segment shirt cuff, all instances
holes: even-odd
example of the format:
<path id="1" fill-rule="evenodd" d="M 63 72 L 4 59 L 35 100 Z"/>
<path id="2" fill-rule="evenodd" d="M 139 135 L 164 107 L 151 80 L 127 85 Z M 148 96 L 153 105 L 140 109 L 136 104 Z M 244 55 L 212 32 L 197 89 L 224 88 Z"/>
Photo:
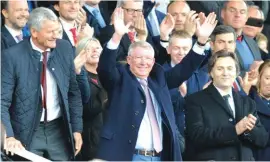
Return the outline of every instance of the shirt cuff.
<path id="1" fill-rule="evenodd" d="M 196 42 L 193 47 L 192 50 L 196 53 L 200 55 L 205 55 L 204 51 L 205 49 L 205 47 L 204 46 L 200 46 L 196 43 L 198 42 Z"/>
<path id="2" fill-rule="evenodd" d="M 161 46 L 165 48 L 167 48 L 169 44 L 168 42 L 162 42 L 160 41 Z"/>
<path id="3" fill-rule="evenodd" d="M 119 45 L 119 43 L 116 43 L 112 41 L 112 40 L 111 38 L 107 44 L 107 48 L 113 50 L 117 49 Z"/>

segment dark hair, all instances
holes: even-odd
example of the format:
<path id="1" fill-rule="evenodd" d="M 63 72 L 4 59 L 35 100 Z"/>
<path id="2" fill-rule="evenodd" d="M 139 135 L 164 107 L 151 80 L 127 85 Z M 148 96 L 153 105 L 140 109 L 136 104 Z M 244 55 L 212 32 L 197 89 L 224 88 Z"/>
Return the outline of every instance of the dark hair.
<path id="1" fill-rule="evenodd" d="M 9 1 L 7 0 L 3 0 L 5 1 L 1 1 L 1 11 L 4 9 L 8 10 Z"/>
<path id="2" fill-rule="evenodd" d="M 230 26 L 224 25 L 220 25 L 216 27 L 212 33 L 210 37 L 212 42 L 214 42 L 216 40 L 216 36 L 222 34 L 224 34 L 233 33 L 234 37 L 234 41 L 236 41 L 236 38 L 237 36 L 234 29 Z"/>
<path id="3" fill-rule="evenodd" d="M 167 6 L 167 13 L 169 8 L 174 2 L 183 2 L 184 3 L 190 8 L 189 4 L 185 1 L 184 0 L 182 1 L 175 0 L 171 0 L 169 4 Z"/>
<path id="4" fill-rule="evenodd" d="M 237 56 L 236 55 L 234 52 L 230 52 L 226 50 L 219 50 L 221 51 L 217 51 L 216 53 L 213 53 L 208 62 L 208 71 L 210 74 L 212 70 L 216 63 L 219 57 L 220 58 L 230 57 L 235 61 L 235 65 L 237 74 L 238 76 L 240 72 L 240 69 Z"/>
<path id="5" fill-rule="evenodd" d="M 234 1 L 232 0 L 226 0 L 228 1 L 224 1 L 222 8 L 222 9 L 226 9 L 229 2 Z M 249 6 L 247 2 L 246 1 L 246 0 L 243 0 L 243 1 L 246 5 L 248 10 Z"/>

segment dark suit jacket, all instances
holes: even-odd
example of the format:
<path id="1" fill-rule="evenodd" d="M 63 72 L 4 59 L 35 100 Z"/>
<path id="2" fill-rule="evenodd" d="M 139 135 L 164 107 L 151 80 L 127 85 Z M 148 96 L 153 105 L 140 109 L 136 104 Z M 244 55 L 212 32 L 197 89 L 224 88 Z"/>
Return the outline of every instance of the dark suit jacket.
<path id="1" fill-rule="evenodd" d="M 128 161 L 132 160 L 134 152 L 140 125 L 144 115 L 146 104 L 146 100 L 143 89 L 135 76 L 131 72 L 128 65 L 118 64 L 116 61 L 117 50 L 111 50 L 105 47 L 101 56 L 100 59 L 97 71 L 101 82 L 108 94 L 108 118 L 106 118 L 101 135 L 100 143 L 97 158 L 103 159 L 109 161 L 119 161 L 121 160 Z M 162 160 L 173 160 L 177 161 L 181 160 L 181 152 L 178 140 L 179 133 L 175 123 L 175 118 L 169 92 L 168 90 L 176 87 L 191 76 L 193 71 L 197 68 L 204 58 L 204 56 L 198 55 L 191 51 L 191 53 L 179 64 L 169 71 L 165 72 L 161 66 L 157 64 L 154 66 L 148 78 L 149 86 L 157 99 L 158 103 L 160 106 L 162 115 L 163 133 L 163 150 L 161 156 Z"/>
<path id="2" fill-rule="evenodd" d="M 8 48 L 12 46 L 17 44 L 17 43 L 8 30 L 5 26 L 2 26 L 1 29 L 1 51 L 3 51 L 3 50 Z"/>
<path id="3" fill-rule="evenodd" d="M 267 144 L 268 136 L 269 136 L 262 125 L 257 115 L 255 102 L 248 97 L 240 96 L 238 93 L 232 92 L 235 106 L 236 115 L 235 119 L 226 105 L 225 101 L 212 83 L 209 87 L 204 90 L 191 95 L 186 98 L 186 108 L 187 146 L 191 156 L 187 160 L 201 160 L 205 161 L 209 160 L 220 161 L 247 161 L 254 160 L 252 152 L 252 147 L 263 147 Z M 235 126 L 239 121 L 250 113 L 257 117 L 257 122 L 252 131 L 241 134 L 239 137 L 236 132 Z"/>
<path id="4" fill-rule="evenodd" d="M 255 61 L 262 60 L 262 59 L 261 55 L 260 50 L 257 44 L 253 39 L 248 37 L 249 36 L 243 35 L 243 41 L 245 40 L 247 44 L 250 49 Z M 236 53 L 238 57 L 240 68 L 241 74 L 239 75 L 244 76 L 245 72 L 243 65 L 243 58 L 240 56 L 239 51 L 236 47 Z"/>
<path id="5" fill-rule="evenodd" d="M 270 110 L 268 106 L 268 104 L 267 106 L 259 95 L 258 96 L 257 89 L 254 87 L 252 87 L 250 91 L 250 97 L 254 100 L 256 104 L 257 110 L 258 115 L 262 124 L 268 132 L 268 135 L 270 132 Z M 270 153 L 269 155 L 270 149 L 270 141 L 268 138 L 268 142 L 266 147 L 265 148 L 261 148 L 255 147 L 254 150 L 254 156 L 256 161 L 269 161 L 270 159 Z"/>
<path id="6" fill-rule="evenodd" d="M 94 36 L 97 37 L 101 34 L 100 33 L 101 28 L 98 22 L 98 21 L 91 12 L 88 11 L 88 10 L 84 5 L 83 8 L 85 10 L 87 17 L 87 21 L 86 21 L 90 26 L 94 28 Z M 110 23 L 110 16 L 108 12 L 108 8 L 107 3 L 105 3 L 101 1 L 99 5 L 99 8 L 102 16 L 104 20 L 106 25 L 109 25 Z"/>
<path id="7" fill-rule="evenodd" d="M 9 137 L 14 137 L 19 140 L 28 150 L 35 131 L 39 124 L 42 113 L 41 98 L 41 91 L 40 84 L 42 64 L 40 60 L 41 55 L 38 51 L 33 50 L 29 39 L 27 39 L 8 49 L 3 51 L 1 62 L 1 109 L 2 107 L 1 119 L 6 128 L 8 138 Z M 47 66 L 54 78 L 56 82 L 58 90 L 59 105 L 60 105 L 64 123 L 63 127 L 65 128 L 67 136 L 64 138 L 67 138 L 69 142 L 69 149 L 73 149 L 74 152 L 73 132 L 82 132 L 82 102 L 79 88 L 76 79 L 73 60 L 74 58 L 71 46 L 64 40 L 56 40 L 56 48 L 52 49 L 48 61 Z"/>

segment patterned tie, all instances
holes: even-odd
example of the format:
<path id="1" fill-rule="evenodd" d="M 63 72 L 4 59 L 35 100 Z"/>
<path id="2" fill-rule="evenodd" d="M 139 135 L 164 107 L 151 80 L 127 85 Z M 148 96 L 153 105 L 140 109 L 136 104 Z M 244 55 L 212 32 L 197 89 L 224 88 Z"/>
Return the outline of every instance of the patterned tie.
<path id="1" fill-rule="evenodd" d="M 162 149 L 161 144 L 161 140 L 159 126 L 157 121 L 157 117 L 156 116 L 155 111 L 152 100 L 150 94 L 149 89 L 147 83 L 147 81 L 143 79 L 140 79 L 140 84 L 145 88 L 143 88 L 145 93 L 146 101 L 146 107 L 148 115 L 151 125 L 152 132 L 153 136 L 153 140 L 154 148 L 158 153 L 161 152 Z"/>
<path id="2" fill-rule="evenodd" d="M 135 32 L 128 32 L 128 36 L 132 44 L 135 40 Z"/>
<path id="3" fill-rule="evenodd" d="M 225 101 L 227 107 L 232 115 L 234 116 L 233 110 L 232 109 L 229 103 L 229 99 L 230 95 L 228 94 L 224 96 L 223 97 L 223 98 Z"/>
<path id="4" fill-rule="evenodd" d="M 97 20 L 101 28 L 104 28 L 106 25 L 104 20 L 99 10 L 95 8 L 93 11 L 92 10 L 94 16 Z"/>
<path id="5" fill-rule="evenodd" d="M 76 32 L 76 28 L 71 28 L 70 30 L 72 34 L 74 43 L 75 45 L 77 43 L 77 39 Z"/>
<path id="6" fill-rule="evenodd" d="M 43 90 L 43 94 L 42 103 L 43 108 L 45 109 L 44 122 L 47 122 L 47 103 L 46 105 L 47 91 L 46 77 L 47 61 L 47 51 L 46 51 L 42 53 L 43 57 L 42 66 L 42 77 L 41 82 Z"/>
<path id="7" fill-rule="evenodd" d="M 19 42 L 23 40 L 23 36 L 24 35 L 20 34 L 16 36 L 16 38 L 18 41 Z"/>

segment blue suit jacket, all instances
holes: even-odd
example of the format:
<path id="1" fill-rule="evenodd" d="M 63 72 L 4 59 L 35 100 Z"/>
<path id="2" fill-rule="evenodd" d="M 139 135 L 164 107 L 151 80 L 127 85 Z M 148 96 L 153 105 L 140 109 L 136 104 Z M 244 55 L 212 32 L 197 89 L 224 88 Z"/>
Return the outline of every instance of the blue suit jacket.
<path id="1" fill-rule="evenodd" d="M 261 97 L 259 96 L 255 87 L 252 87 L 250 91 L 250 97 L 255 101 L 257 110 L 257 113 L 259 117 L 262 124 L 268 132 L 269 134 L 270 130 L 270 111 L 269 107 L 265 104 Z M 253 150 L 255 160 L 258 161 L 269 161 L 270 159 L 270 153 L 269 155 L 270 149 L 270 141 L 268 138 L 268 142 L 266 147 L 264 148 L 254 148 L 254 152 Z"/>
<path id="2" fill-rule="evenodd" d="M 1 51 L 3 51 L 3 50 L 8 48 L 12 46 L 17 44 L 17 43 L 8 30 L 5 26 L 2 26 L 1 29 Z"/>
<path id="3" fill-rule="evenodd" d="M 131 72 L 128 65 L 120 64 L 116 62 L 117 50 L 111 50 L 105 47 L 101 56 L 97 70 L 101 83 L 107 92 L 108 94 L 108 115 L 105 121 L 101 135 L 97 158 L 103 159 L 109 161 L 119 161 L 121 160 L 128 161 L 132 160 L 138 135 L 139 128 L 145 112 L 146 100 L 143 89 L 135 76 Z M 172 69 L 166 72 L 165 73 L 161 65 L 155 64 L 148 78 L 149 86 L 157 99 L 161 109 L 163 129 L 163 149 L 161 157 L 162 160 L 172 160 L 177 161 L 182 160 L 179 139 L 178 141 L 179 133 L 175 121 L 174 113 L 169 92 L 168 90 L 176 87 L 191 76 L 193 71 L 194 71 L 204 58 L 204 56 L 198 55 L 192 51 L 189 56 L 185 58 L 181 64 L 177 65 Z"/>

